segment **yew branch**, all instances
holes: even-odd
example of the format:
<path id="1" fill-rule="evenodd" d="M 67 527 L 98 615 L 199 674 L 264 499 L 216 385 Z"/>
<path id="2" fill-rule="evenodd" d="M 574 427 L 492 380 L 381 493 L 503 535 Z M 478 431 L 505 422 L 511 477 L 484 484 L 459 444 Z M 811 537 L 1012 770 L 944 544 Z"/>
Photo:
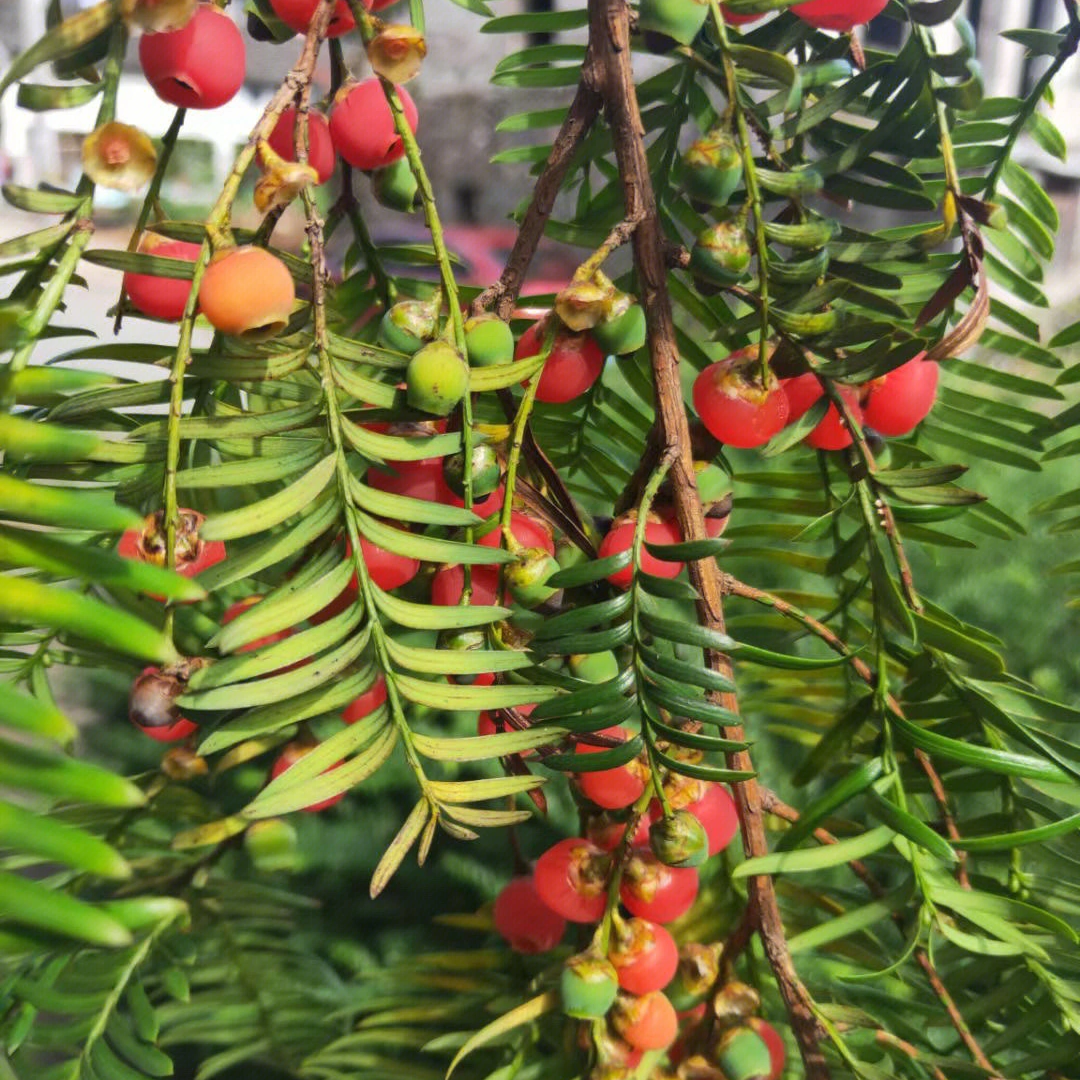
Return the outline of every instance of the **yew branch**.
<path id="1" fill-rule="evenodd" d="M 478 314 L 495 301 L 497 313 L 503 320 L 510 317 L 530 265 L 553 209 L 555 201 L 577 149 L 599 114 L 602 101 L 595 88 L 595 67 L 591 51 L 587 56 L 576 92 L 533 193 L 505 267 L 500 279 L 482 292 L 473 303 L 472 310 Z"/>
<path id="2" fill-rule="evenodd" d="M 632 71 L 629 34 L 629 10 L 625 0 L 589 0 L 590 52 L 599 69 L 599 89 L 604 101 L 624 193 L 626 218 L 639 221 L 632 238 L 635 268 L 648 327 L 648 342 L 656 395 L 658 440 L 664 456 L 670 454 L 676 515 L 686 541 L 705 539 L 704 516 L 694 474 L 690 432 L 679 379 L 679 362 L 671 302 L 667 286 L 666 248 L 643 142 L 643 129 Z M 749 880 L 749 899 L 754 921 L 783 998 L 804 1062 L 808 1080 L 827 1080 L 829 1071 L 820 1047 L 821 1031 L 808 994 L 794 969 L 772 881 L 769 876 L 756 876 Z M 740 817 L 744 850 L 749 857 L 764 855 L 767 849 L 760 789 L 753 778 L 733 786 Z M 691 562 L 688 573 L 699 594 L 697 613 L 703 627 L 724 631 L 721 579 L 714 559 Z M 706 660 L 714 670 L 731 677 L 731 662 L 724 654 L 709 649 Z M 728 755 L 729 767 L 752 772 L 751 758 L 746 751 Z M 726 728 L 725 737 L 742 741 L 742 726 Z M 734 695 L 718 695 L 725 708 L 738 709 Z"/>

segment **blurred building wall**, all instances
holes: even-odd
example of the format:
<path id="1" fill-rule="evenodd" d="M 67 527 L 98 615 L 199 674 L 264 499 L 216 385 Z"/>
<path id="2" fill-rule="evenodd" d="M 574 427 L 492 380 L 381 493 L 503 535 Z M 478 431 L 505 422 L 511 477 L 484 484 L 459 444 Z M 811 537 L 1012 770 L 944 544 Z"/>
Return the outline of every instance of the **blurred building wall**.
<path id="1" fill-rule="evenodd" d="M 482 19 L 448 0 L 431 0 L 428 13 L 429 54 L 421 77 L 409 87 L 420 107 L 419 141 L 447 220 L 492 223 L 503 221 L 526 190 L 527 166 L 489 165 L 496 151 L 536 139 L 495 133 L 496 121 L 511 113 L 566 102 L 569 92 L 544 93 L 496 90 L 488 80 L 497 61 L 526 45 L 523 35 L 478 34 Z M 15 107 L 15 93 L 8 93 L 0 104 L 0 153 L 19 182 L 71 182 L 73 134 L 81 136 L 92 127 L 96 106 L 32 115 Z M 963 11 L 975 27 L 989 96 L 1011 96 L 1030 86 L 1046 61 L 1027 61 L 1023 47 L 999 37 L 1002 29 L 1036 26 L 1052 28 L 1065 22 L 1061 0 L 965 0 Z M 262 104 L 299 54 L 299 38 L 279 46 L 248 41 L 248 86 L 234 101 L 210 114 L 189 113 L 184 135 L 206 140 L 213 147 L 212 162 L 218 180 L 224 176 L 235 148 L 256 121 Z M 1077 195 L 1080 187 L 1080 66 L 1074 60 L 1055 84 L 1055 104 L 1051 112 L 1073 150 L 1073 162 L 1062 165 L 1027 140 L 1018 148 L 1022 160 L 1045 180 L 1061 204 L 1064 226 L 1060 242 L 1065 262 L 1080 260 L 1080 231 L 1077 227 Z M 167 127 L 173 111 L 155 98 L 139 74 L 134 44 L 129 50 L 127 75 L 119 97 L 119 117 L 159 136 Z M 44 28 L 45 0 L 0 0 L 0 59 L 35 40 Z M 525 4 L 559 3 L 555 0 L 501 0 L 494 6 L 500 15 L 525 10 Z M 901 30 L 896 23 L 878 19 L 870 34 L 885 41 Z M 634 62 L 643 74 L 660 62 L 640 55 Z M 316 77 L 316 89 L 327 90 L 330 75 L 324 65 Z M 350 45 L 355 71 L 366 69 L 358 48 Z M 65 0 L 65 10 L 92 4 L 96 0 Z M 234 0 L 230 10 L 242 20 L 242 0 Z M 581 32 L 559 36 L 558 41 L 580 40 Z M 46 80 L 45 68 L 32 78 Z M 68 153 L 62 152 L 66 132 Z"/>

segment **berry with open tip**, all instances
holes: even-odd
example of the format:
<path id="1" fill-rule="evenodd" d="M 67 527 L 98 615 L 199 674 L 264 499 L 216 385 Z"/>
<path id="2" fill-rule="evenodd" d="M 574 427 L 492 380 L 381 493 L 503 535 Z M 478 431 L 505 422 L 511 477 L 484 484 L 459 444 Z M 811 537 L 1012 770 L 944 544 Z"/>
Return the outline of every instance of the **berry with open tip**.
<path id="1" fill-rule="evenodd" d="M 225 334 L 257 341 L 273 337 L 285 328 L 290 318 L 295 297 L 295 289 L 292 277 L 283 261 L 267 250 L 253 245 L 223 249 L 211 260 L 201 282 L 199 300 L 201 311 L 215 328 Z"/>
<path id="2" fill-rule="evenodd" d="M 144 34 L 139 41 L 139 63 L 157 97 L 170 104 L 191 109 L 214 109 L 231 100 L 241 88 L 245 77 L 246 57 L 243 37 L 232 19 L 213 4 L 201 4 L 194 16 L 182 29 L 163 33 Z"/>

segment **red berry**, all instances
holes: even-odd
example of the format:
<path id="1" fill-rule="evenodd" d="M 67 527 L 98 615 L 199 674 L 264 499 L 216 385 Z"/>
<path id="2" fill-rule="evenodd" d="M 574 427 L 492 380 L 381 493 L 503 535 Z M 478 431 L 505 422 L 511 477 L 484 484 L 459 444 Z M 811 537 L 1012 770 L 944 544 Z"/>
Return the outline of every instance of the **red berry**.
<path id="1" fill-rule="evenodd" d="M 853 27 L 869 22 L 884 10 L 889 0 L 807 0 L 807 2 L 796 5 L 790 9 L 796 15 L 817 28 L 841 31 L 850 31 Z"/>
<path id="2" fill-rule="evenodd" d="M 631 519 L 614 523 L 599 547 L 599 557 L 604 558 L 632 549 L 637 522 Z M 672 520 L 647 521 L 645 528 L 645 539 L 652 544 L 665 545 L 680 543 L 682 539 L 678 524 Z M 663 578 L 674 578 L 682 571 L 683 564 L 658 559 L 643 547 L 641 555 L 641 567 L 644 572 Z M 607 577 L 611 583 L 622 588 L 629 588 L 633 577 L 633 565 L 622 568 Z"/>
<path id="3" fill-rule="evenodd" d="M 734 800 L 727 788 L 720 784 L 710 784 L 702 798 L 687 805 L 686 809 L 700 821 L 708 838 L 708 853 L 710 857 L 727 847 L 739 830 L 738 814 Z"/>
<path id="4" fill-rule="evenodd" d="M 241 653 L 254 651 L 262 647 L 276 643 L 289 637 L 293 632 L 291 628 L 286 628 L 238 647 L 235 651 Z M 221 625 L 225 626 L 262 599 L 262 597 L 257 595 L 247 597 L 233 604 L 225 610 L 221 620 Z"/>
<path id="5" fill-rule="evenodd" d="M 270 0 L 274 12 L 282 22 L 298 33 L 306 33 L 320 0 Z M 355 22 L 346 0 L 338 0 L 333 11 L 327 33 L 327 37 L 338 37 L 355 28 Z M 371 10 L 371 4 L 365 3 L 365 8 Z"/>
<path id="6" fill-rule="evenodd" d="M 155 318 L 175 322 L 182 318 L 192 287 L 192 281 L 188 279 L 169 278 L 131 272 L 126 272 L 123 277 L 123 288 L 132 305 L 142 314 Z M 202 245 L 176 240 L 171 240 L 153 233 L 145 233 L 139 245 L 138 252 L 161 257 L 179 259 L 194 263 L 199 257 Z"/>
<path id="7" fill-rule="evenodd" d="M 242 35 L 232 19 L 212 4 L 204 3 L 199 6 L 194 16 L 182 29 L 170 32 L 143 34 L 138 45 L 140 66 L 157 96 L 167 103 L 185 108 L 212 109 L 225 104 L 238 92 L 245 78 L 245 48 Z"/>
<path id="8" fill-rule="evenodd" d="M 354 700 L 342 713 L 342 720 L 347 724 L 352 724 L 362 719 L 370 714 L 387 700 L 387 691 L 384 677 L 379 673 L 370 687 Z"/>
<path id="9" fill-rule="evenodd" d="M 757 347 L 732 354 L 725 360 L 710 365 L 703 370 L 694 383 L 693 394 L 694 405 L 702 421 L 713 436 L 724 444 L 739 448 L 753 448 L 763 445 L 784 427 L 788 419 L 788 400 L 769 370 L 763 381 Z"/>
<path id="10" fill-rule="evenodd" d="M 183 694 L 186 688 L 186 680 L 155 667 L 146 667 L 133 683 L 129 698 L 129 719 L 143 733 L 160 742 L 173 742 L 186 738 L 197 729 L 197 725 L 182 714 L 174 700 Z"/>
<path id="11" fill-rule="evenodd" d="M 420 564 L 417 559 L 389 551 L 361 536 L 361 549 L 364 561 L 373 582 L 384 591 L 390 591 L 411 581 L 419 571 Z M 320 624 L 339 614 L 356 601 L 359 595 L 359 584 L 355 571 L 346 586 L 338 596 L 310 619 L 313 623 Z M 352 560 L 351 542 L 346 541 L 346 559 Z"/>
<path id="12" fill-rule="evenodd" d="M 635 994 L 643 994 L 664 988 L 675 975 L 679 963 L 678 948 L 669 930 L 646 919 L 630 918 L 619 927 L 608 957 L 617 970 L 620 988 Z"/>
<path id="13" fill-rule="evenodd" d="M 505 485 L 500 483 L 496 490 L 485 497 L 474 501 L 472 509 L 475 514 L 482 518 L 487 518 L 501 510 L 505 499 Z M 464 499 L 453 492 L 445 482 L 444 478 L 440 495 L 435 501 L 443 504 L 464 507 Z"/>
<path id="14" fill-rule="evenodd" d="M 528 514 L 516 510 L 511 512 L 510 530 L 517 542 L 524 548 L 541 548 L 552 556 L 556 553 L 552 532 L 546 524 Z M 503 545 L 501 527 L 497 526 L 477 538 L 476 543 L 497 549 Z"/>
<path id="15" fill-rule="evenodd" d="M 445 503 L 447 495 L 451 494 L 442 475 L 442 458 L 435 457 L 418 460 L 408 461 L 387 461 L 385 467 L 372 466 L 368 471 L 366 481 L 368 485 L 384 492 L 412 497 L 423 501 Z"/>
<path id="16" fill-rule="evenodd" d="M 271 780 L 275 779 L 287 770 L 308 753 L 317 747 L 318 743 L 308 743 L 292 742 L 286 745 L 273 764 L 270 775 Z M 345 792 L 343 791 L 326 799 L 311 804 L 302 808 L 306 812 L 318 812 L 336 805 L 344 798 Z M 339 762 L 323 772 L 339 767 L 343 762 Z"/>
<path id="17" fill-rule="evenodd" d="M 574 837 L 560 841 L 541 856 L 535 865 L 534 878 L 537 891 L 544 904 L 570 921 L 584 923 L 596 922 L 603 915 L 606 904 L 606 883 L 607 871 L 605 854 L 588 840 Z"/>
<path id="18" fill-rule="evenodd" d="M 814 406 L 824 396 L 824 390 L 818 377 L 812 372 L 807 372 L 796 377 L 782 380 L 781 385 L 789 404 L 788 423 L 792 424 L 798 420 Z"/>
<path id="19" fill-rule="evenodd" d="M 459 604 L 464 586 L 464 571 L 462 565 L 454 564 L 441 567 L 435 574 L 432 582 L 431 603 L 441 606 L 453 606 Z M 479 606 L 497 605 L 498 567 L 490 565 L 474 565 L 471 570 L 472 588 L 470 603 Z"/>
<path id="20" fill-rule="evenodd" d="M 630 806 L 641 796 L 649 779 L 648 767 L 639 761 L 634 760 L 622 766 L 590 772 L 576 773 L 576 781 L 580 791 L 588 800 L 605 809 L 620 809 Z M 616 738 L 622 743 L 631 736 L 623 727 L 611 727 L 596 733 Z M 578 741 L 574 752 L 581 754 L 602 752 L 611 748 Z"/>
<path id="21" fill-rule="evenodd" d="M 330 134 L 337 153 L 354 168 L 370 170 L 384 167 L 403 157 L 405 152 L 404 144 L 394 125 L 394 120 L 379 79 L 373 77 L 358 83 L 346 84 L 335 97 L 329 117 Z M 408 125 L 415 133 L 418 121 L 418 113 L 412 98 L 403 87 L 396 87 Z"/>
<path id="22" fill-rule="evenodd" d="M 631 1046 L 643 1050 L 665 1049 L 674 1041 L 678 1032 L 678 1019 L 675 1009 L 659 989 L 640 996 L 620 995 L 615 1005 L 612 1017 L 612 1024 L 621 1037 Z"/>
<path id="23" fill-rule="evenodd" d="M 200 512 L 181 508 L 176 534 L 175 553 L 175 570 L 184 576 L 193 577 L 224 559 L 226 555 L 225 545 L 219 541 L 202 541 L 199 536 L 199 528 L 206 519 Z M 164 521 L 164 511 L 159 511 L 146 517 L 141 529 L 123 532 L 116 551 L 122 557 L 136 559 L 159 566 L 166 565 L 166 531 Z"/>
<path id="24" fill-rule="evenodd" d="M 566 920 L 547 906 L 540 897 L 532 877 L 515 877 L 505 886 L 495 900 L 493 912 L 495 928 L 516 953 L 535 954 L 549 951 L 559 944 L 565 930 Z"/>
<path id="25" fill-rule="evenodd" d="M 536 395 L 537 401 L 558 404 L 573 400 L 589 390 L 601 374 L 605 359 L 603 351 L 588 333 L 573 333 L 567 330 L 557 332 L 549 354 L 541 373 Z M 515 348 L 515 360 L 521 360 L 538 354 L 543 346 L 546 329 L 539 321 L 525 331 Z"/>
<path id="26" fill-rule="evenodd" d="M 323 113 L 312 108 L 308 114 L 308 163 L 317 171 L 319 184 L 325 183 L 333 174 L 336 157 L 330 134 L 328 121 Z M 290 105 L 281 115 L 267 141 L 272 150 L 286 161 L 296 161 L 296 109 Z"/>
<path id="27" fill-rule="evenodd" d="M 924 360 L 926 354 L 922 353 L 870 385 L 863 412 L 866 425 L 886 436 L 894 437 L 908 434 L 929 414 L 936 400 L 939 372 L 937 362 Z"/>
<path id="28" fill-rule="evenodd" d="M 747 1021 L 748 1025 L 754 1030 L 767 1046 L 772 1068 L 767 1080 L 779 1080 L 783 1073 L 786 1060 L 786 1049 L 782 1038 L 775 1028 L 765 1020 L 759 1017 L 750 1017 Z"/>
<path id="29" fill-rule="evenodd" d="M 365 537 L 361 537 L 361 547 L 364 560 L 372 579 L 378 587 L 386 591 L 390 591 L 411 581 L 418 573 L 420 565 L 417 559 L 384 549 L 370 541 Z"/>
<path id="30" fill-rule="evenodd" d="M 823 418 L 805 439 L 806 444 L 818 450 L 833 451 L 843 449 L 851 445 L 853 441 L 853 437 L 834 404 L 830 405 Z M 856 422 L 862 424 L 862 414 L 855 389 L 838 385 L 836 388 Z"/>
<path id="31" fill-rule="evenodd" d="M 649 848 L 636 848 L 628 863 L 620 887 L 621 901 L 632 914 L 660 923 L 671 922 L 689 910 L 697 896 L 699 878 L 697 869 L 670 867 L 660 862 Z"/>

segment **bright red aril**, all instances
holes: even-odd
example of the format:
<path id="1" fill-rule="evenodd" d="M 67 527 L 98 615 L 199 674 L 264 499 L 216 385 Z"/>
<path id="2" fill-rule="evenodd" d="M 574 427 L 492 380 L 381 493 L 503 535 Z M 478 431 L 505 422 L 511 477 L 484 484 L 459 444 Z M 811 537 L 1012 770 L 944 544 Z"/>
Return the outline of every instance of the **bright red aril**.
<path id="1" fill-rule="evenodd" d="M 279 19 L 297 33 L 306 33 L 320 0 L 270 0 L 270 5 Z M 355 22 L 346 0 L 337 0 L 330 20 L 327 37 L 338 37 L 355 28 Z M 371 9 L 370 3 L 364 3 L 365 8 Z"/>
<path id="2" fill-rule="evenodd" d="M 818 450 L 833 451 L 844 449 L 852 444 L 853 436 L 834 403 L 830 405 L 823 418 L 806 438 L 805 443 Z M 838 385 L 836 389 L 856 423 L 862 424 L 863 415 L 858 400 L 857 393 L 853 388 Z"/>
<path id="3" fill-rule="evenodd" d="M 573 400 L 588 391 L 600 376 L 605 360 L 603 351 L 588 333 L 574 333 L 564 329 L 557 332 L 541 374 L 535 397 L 541 402 L 558 404 Z M 546 327 L 542 322 L 538 322 L 524 332 L 515 349 L 515 360 L 521 360 L 538 354 L 543 346 Z"/>
<path id="4" fill-rule="evenodd" d="M 660 862 L 649 848 L 635 848 L 624 873 L 620 888 L 620 896 L 623 904 L 634 915 L 660 923 L 671 922 L 690 909 L 696 898 L 699 885 L 699 878 L 697 869 L 670 867 Z"/>
<path id="5" fill-rule="evenodd" d="M 270 775 L 271 780 L 275 779 L 285 772 L 298 761 L 317 747 L 318 743 L 307 743 L 293 742 L 286 745 L 273 764 Z M 346 792 L 341 792 L 326 799 L 311 804 L 302 808 L 305 812 L 318 812 L 336 805 L 344 798 Z M 323 772 L 339 767 L 343 763 L 339 762 Z"/>
<path id="6" fill-rule="evenodd" d="M 612 1016 L 612 1024 L 617 1032 L 630 1046 L 643 1050 L 661 1050 L 671 1045 L 678 1032 L 678 1019 L 675 1009 L 661 991 L 655 990 L 649 993 L 639 996 L 621 994 L 615 1005 Z"/>
<path id="7" fill-rule="evenodd" d="M 538 894 L 533 877 L 515 877 L 502 889 L 494 903 L 493 916 L 495 927 L 513 951 L 525 954 L 546 953 L 559 944 L 565 930 L 566 920 L 547 906 Z"/>
<path id="8" fill-rule="evenodd" d="M 431 603 L 441 606 L 454 606 L 460 602 L 464 586 L 464 568 L 458 564 L 442 566 L 435 574 L 432 582 Z M 472 566 L 470 603 L 479 606 L 497 605 L 498 568 L 493 565 L 481 565 Z"/>
<path id="9" fill-rule="evenodd" d="M 387 700 L 387 691 L 385 678 L 379 673 L 370 687 L 350 703 L 342 713 L 342 720 L 347 724 L 352 724 L 369 715 Z"/>
<path id="10" fill-rule="evenodd" d="M 631 518 L 614 523 L 602 542 L 598 554 L 602 559 L 632 549 L 637 521 Z M 673 520 L 666 519 L 645 522 L 645 540 L 656 545 L 667 545 L 681 543 L 682 537 L 678 525 Z M 662 578 L 674 578 L 683 570 L 683 563 L 660 560 L 643 547 L 641 554 L 641 569 L 645 572 Z M 633 565 L 623 568 L 608 576 L 610 583 L 622 588 L 629 588 L 633 577 Z"/>
<path id="11" fill-rule="evenodd" d="M 160 277 L 155 275 L 126 272 L 123 277 L 123 289 L 132 305 L 144 315 L 172 322 L 179 321 L 183 314 L 193 285 L 190 279 Z M 179 259 L 193 263 L 198 259 L 201 249 L 200 244 L 168 239 L 157 234 L 147 232 L 141 239 L 138 249 L 140 253 L 166 258 Z"/>
<path id="12" fill-rule="evenodd" d="M 923 352 L 870 385 L 863 411 L 865 424 L 885 436 L 894 437 L 908 434 L 931 412 L 936 399 L 939 375 L 938 363 L 926 360 Z"/>
<path id="13" fill-rule="evenodd" d="M 648 767 L 642 762 L 634 760 L 624 765 L 592 772 L 580 772 L 576 774 L 576 782 L 581 793 L 592 802 L 605 809 L 622 809 L 634 803 L 644 790 L 649 778 Z M 625 742 L 631 734 L 623 727 L 611 727 L 596 733 Z M 602 752 L 612 748 L 578 741 L 574 752 L 581 754 Z"/>
<path id="14" fill-rule="evenodd" d="M 811 409 L 824 395 L 824 390 L 816 374 L 807 372 L 801 375 L 780 381 L 788 402 L 788 423 L 793 424 Z"/>
<path id="15" fill-rule="evenodd" d="M 721 4 L 721 10 L 726 24 L 740 26 L 759 20 L 764 17 L 760 14 L 738 14 L 730 12 L 725 4 Z"/>
<path id="16" fill-rule="evenodd" d="M 293 632 L 291 628 L 286 628 L 238 647 L 235 651 L 239 653 L 251 652 L 267 645 L 273 644 L 289 637 Z M 221 620 L 221 625 L 225 626 L 262 599 L 262 596 L 249 596 L 231 605 L 224 613 Z"/>
<path id="17" fill-rule="evenodd" d="M 156 95 L 168 104 L 191 109 L 214 109 L 231 100 L 244 84 L 246 59 L 244 39 L 231 17 L 212 4 L 202 3 L 194 16 L 182 29 L 169 32 L 143 34 L 139 42 L 139 63 Z"/>
<path id="18" fill-rule="evenodd" d="M 678 948 L 669 931 L 660 925 L 645 919 L 631 918 L 618 925 L 608 957 L 617 970 L 620 988 L 635 994 L 643 994 L 664 988 L 675 975 L 679 963 Z"/>
<path id="19" fill-rule="evenodd" d="M 739 448 L 755 448 L 767 442 L 783 428 L 788 419 L 788 400 L 770 369 L 762 370 L 757 347 L 735 352 L 725 360 L 711 364 L 702 371 L 694 383 L 693 392 L 694 406 L 705 426 L 714 437 L 726 445 Z"/>
<path id="20" fill-rule="evenodd" d="M 603 914 L 606 904 L 607 855 L 586 839 L 574 837 L 560 841 L 542 855 L 536 863 L 534 879 L 539 896 L 548 907 L 572 922 L 589 923 L 597 921 Z"/>
<path id="21" fill-rule="evenodd" d="M 336 157 L 329 130 L 329 126 L 326 116 L 315 108 L 308 112 L 308 163 L 317 171 L 319 184 L 325 183 L 333 173 Z M 267 141 L 270 147 L 285 161 L 296 161 L 296 109 L 290 105 L 282 113 Z"/>
<path id="22" fill-rule="evenodd" d="M 686 809 L 700 821 L 708 838 L 708 853 L 710 857 L 727 847 L 739 830 L 738 814 L 733 797 L 725 786 L 720 784 L 709 784 L 703 798 L 687 804 Z"/>
<path id="23" fill-rule="evenodd" d="M 518 544 L 525 548 L 541 548 L 553 557 L 556 548 L 551 530 L 545 523 L 528 514 L 514 510 L 511 513 L 510 530 Z M 476 539 L 479 545 L 496 548 L 503 546 L 501 528 L 497 526 Z"/>
<path id="24" fill-rule="evenodd" d="M 881 13 L 887 5 L 888 0 L 807 0 L 807 2 L 796 5 L 790 9 L 796 15 L 817 28 L 841 31 L 849 31 L 858 25 L 865 24 Z"/>

